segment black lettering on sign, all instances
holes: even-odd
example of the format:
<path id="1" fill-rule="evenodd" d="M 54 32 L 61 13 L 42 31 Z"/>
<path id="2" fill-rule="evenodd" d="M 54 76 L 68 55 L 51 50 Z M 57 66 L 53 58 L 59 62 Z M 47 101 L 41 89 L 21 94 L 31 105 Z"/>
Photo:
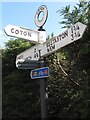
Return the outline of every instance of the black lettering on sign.
<path id="1" fill-rule="evenodd" d="M 58 37 L 60 42 L 61 39 L 61 36 L 63 35 L 59 35 Z"/>
<path id="2" fill-rule="evenodd" d="M 75 31 L 74 35 L 75 33 L 75 38 L 77 38 L 77 33 Z"/>
<path id="3" fill-rule="evenodd" d="M 73 33 L 73 28 L 71 28 L 71 33 Z"/>
<path id="4" fill-rule="evenodd" d="M 47 52 L 49 52 L 49 48 L 47 48 Z"/>
<path id="5" fill-rule="evenodd" d="M 47 51 L 48 52 L 53 51 L 55 48 L 55 42 L 57 41 L 55 36 L 54 38 L 50 39 L 52 40 L 46 43 Z"/>
<path id="6" fill-rule="evenodd" d="M 68 35 L 68 30 L 67 29 L 64 33 L 66 38 Z"/>
<path id="7" fill-rule="evenodd" d="M 54 45 L 49 45 L 51 46 L 47 47 L 47 52 L 50 52 L 54 50 L 55 48 L 55 44 L 52 44 Z"/>
<path id="8" fill-rule="evenodd" d="M 59 36 L 57 36 L 55 40 L 55 42 L 59 42 Z"/>
<path id="9" fill-rule="evenodd" d="M 28 36 L 31 37 L 31 32 L 28 32 Z"/>
<path id="10" fill-rule="evenodd" d="M 77 37 L 80 37 L 81 36 L 79 30 L 77 33 Z"/>
<path id="11" fill-rule="evenodd" d="M 19 34 L 19 30 L 15 30 L 15 34 Z"/>
<path id="12" fill-rule="evenodd" d="M 51 47 L 51 51 L 55 49 L 55 44 Z"/>
<path id="13" fill-rule="evenodd" d="M 39 57 L 37 52 L 35 55 L 34 53 L 34 58 L 38 58 Z"/>
<path id="14" fill-rule="evenodd" d="M 80 29 L 77 23 L 76 25 L 72 26 L 71 29 L 71 40 L 75 40 L 76 38 L 80 37 L 80 32 L 79 31 Z"/>
<path id="15" fill-rule="evenodd" d="M 23 34 L 24 34 L 25 37 L 27 34 L 27 32 L 25 30 Z"/>
<path id="16" fill-rule="evenodd" d="M 34 58 L 38 58 L 39 57 L 38 52 L 35 47 L 34 50 Z"/>
<path id="17" fill-rule="evenodd" d="M 68 36 L 68 31 L 64 31 L 66 32 L 62 33 L 61 37 L 62 35 L 62 39 L 63 39 Z"/>
<path id="18" fill-rule="evenodd" d="M 76 28 L 76 30 L 79 30 L 80 29 L 77 23 Z"/>
<path id="19" fill-rule="evenodd" d="M 62 34 L 62 39 L 66 38 L 65 37 L 65 34 Z"/>
<path id="20" fill-rule="evenodd" d="M 67 37 L 68 35 L 68 30 L 65 31 L 65 32 L 56 37 L 57 42 Z"/>
<path id="21" fill-rule="evenodd" d="M 26 30 L 19 30 L 17 29 L 11 28 L 11 33 L 22 35 L 26 36 L 31 37 L 31 32 Z"/>
<path id="22" fill-rule="evenodd" d="M 34 53 L 36 53 L 36 48 L 34 48 Z"/>
<path id="23" fill-rule="evenodd" d="M 22 36 L 23 31 L 21 30 L 20 31 Z"/>
<path id="24" fill-rule="evenodd" d="M 14 28 L 13 29 L 12 27 L 11 32 L 14 33 L 14 30 L 13 32 Z"/>
<path id="25" fill-rule="evenodd" d="M 71 29 L 71 33 L 73 34 L 76 30 L 75 26 L 72 26 Z"/>

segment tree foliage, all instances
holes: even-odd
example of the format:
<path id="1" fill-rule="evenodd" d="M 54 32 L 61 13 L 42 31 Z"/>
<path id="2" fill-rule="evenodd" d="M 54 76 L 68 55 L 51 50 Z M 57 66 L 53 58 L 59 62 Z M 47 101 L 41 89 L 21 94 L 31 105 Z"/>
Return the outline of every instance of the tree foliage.
<path id="1" fill-rule="evenodd" d="M 3 63 L 3 67 L 2 71 L 4 71 L 3 74 L 3 76 L 8 74 L 7 70 L 8 71 L 11 72 L 15 70 L 16 70 L 15 63 L 16 59 L 16 55 L 17 55 L 21 52 L 32 46 L 32 44 L 28 42 L 23 41 L 19 39 L 15 39 L 17 40 L 9 40 L 7 43 L 6 41 L 5 48 L 2 53 L 3 57 L 2 55 Z"/>
<path id="2" fill-rule="evenodd" d="M 3 93 L 2 100 L 2 113 L 3 119 L 6 118 L 6 119 L 21 118 L 31 118 L 40 117 L 40 98 L 38 97 L 39 95 L 39 81 L 32 81 L 30 78 L 30 70 L 21 70 L 17 69 L 15 64 L 16 58 L 16 56 L 22 52 L 23 51 L 31 47 L 34 44 L 28 43 L 30 42 L 25 42 L 20 39 L 16 39 L 14 40 L 8 40 L 10 41 L 6 42 L 6 46 L 4 50 L 3 48 L 2 55 L 2 74 L 2 93 Z M 38 108 L 38 112 L 37 110 Z"/>
<path id="3" fill-rule="evenodd" d="M 71 10 L 70 5 L 69 5 L 64 8 L 61 9 L 63 10 L 58 10 L 57 13 L 58 11 L 61 17 L 63 14 L 63 18 L 64 20 L 60 22 L 60 24 L 64 24 L 64 26 L 62 27 L 67 28 L 76 23 L 79 22 L 86 24 L 88 24 L 90 20 L 90 16 L 89 18 L 90 14 L 90 3 L 88 2 L 80 2 L 80 3 L 74 6 L 73 10 Z"/>
<path id="4" fill-rule="evenodd" d="M 49 94 L 49 104 L 50 110 L 49 112 L 51 117 L 65 118 L 89 118 L 90 110 L 90 93 L 89 95 L 90 89 L 90 81 L 89 83 L 90 75 L 89 76 L 90 70 L 89 66 L 90 62 L 90 38 L 90 16 L 90 6 L 89 2 L 80 2 L 80 3 L 75 6 L 74 6 L 73 10 L 70 10 L 70 6 L 71 5 L 67 6 L 61 10 L 59 10 L 57 11 L 61 14 L 59 15 L 63 15 L 64 20 L 60 22 L 60 24 L 64 24 L 63 28 L 69 28 L 69 27 L 77 22 L 82 22 L 82 23 L 87 25 L 87 28 L 85 33 L 82 38 L 78 41 L 71 44 L 57 51 L 58 52 L 54 54 L 50 56 L 49 56 L 48 60 L 51 70 L 50 74 L 51 76 L 48 82 Z"/>

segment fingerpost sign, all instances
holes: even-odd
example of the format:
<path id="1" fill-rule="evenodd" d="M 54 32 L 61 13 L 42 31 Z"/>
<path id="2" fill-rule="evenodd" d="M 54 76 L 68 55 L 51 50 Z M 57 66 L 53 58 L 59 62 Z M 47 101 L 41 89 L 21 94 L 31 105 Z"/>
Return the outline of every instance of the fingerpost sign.
<path id="1" fill-rule="evenodd" d="M 82 37 L 87 26 L 83 24 L 80 22 L 78 22 L 74 25 L 73 25 L 68 29 L 64 31 L 65 32 L 59 34 L 58 36 L 54 36 L 54 37 L 47 41 L 46 40 L 46 33 L 44 29 L 43 30 L 43 25 L 44 25 L 47 19 L 48 15 L 48 11 L 46 6 L 44 5 L 43 5 L 39 7 L 35 15 L 35 16 L 34 20 L 37 27 L 39 27 L 38 31 L 33 30 L 25 28 L 12 25 L 7 25 L 4 30 L 7 35 L 24 39 L 26 39 L 26 40 L 36 44 L 32 47 L 26 50 L 18 55 L 17 54 L 16 61 L 16 67 L 19 69 L 32 69 L 30 75 L 32 80 L 33 79 L 41 79 L 40 82 L 40 86 L 41 104 L 41 118 L 48 118 L 48 110 L 47 99 L 48 97 L 46 95 L 46 80 L 45 78 L 49 77 L 49 67 L 43 67 L 45 66 L 44 63 L 45 63 L 44 58 L 49 55 L 55 52 L 59 49 L 73 42 L 78 40 Z M 43 15 L 41 20 L 40 21 L 40 17 L 41 13 Z M 39 69 L 38 66 L 38 61 L 39 63 Z"/>

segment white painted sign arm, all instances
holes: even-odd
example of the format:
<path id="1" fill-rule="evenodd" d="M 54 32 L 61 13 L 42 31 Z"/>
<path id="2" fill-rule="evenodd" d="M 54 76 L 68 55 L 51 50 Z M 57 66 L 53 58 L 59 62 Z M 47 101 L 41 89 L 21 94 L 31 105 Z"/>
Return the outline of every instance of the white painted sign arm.
<path id="1" fill-rule="evenodd" d="M 37 44 L 39 45 L 36 45 L 26 50 L 18 55 L 17 54 L 16 61 L 16 67 L 18 67 L 18 62 L 22 62 L 22 63 L 26 60 L 36 60 L 36 62 L 39 58 L 39 51 L 41 47 L 41 44 Z"/>
<path id="2" fill-rule="evenodd" d="M 81 38 L 82 38 L 84 32 L 87 26 L 79 22 L 77 23 L 69 28 L 70 29 L 65 30 L 62 34 L 58 34 L 60 35 L 54 37 L 42 44 L 42 54 L 40 54 L 44 57 L 56 51 L 62 47 L 63 47 L 75 41 L 80 39 Z"/>
<path id="3" fill-rule="evenodd" d="M 21 60 L 24 61 L 26 59 L 35 60 L 39 60 L 39 49 L 41 52 L 41 56 L 45 57 L 61 48 L 62 47 L 63 47 L 75 41 L 80 39 L 82 36 L 86 28 L 86 25 L 83 24 L 79 22 L 77 23 L 76 24 L 72 26 L 61 34 L 58 34 L 60 35 L 54 37 L 47 41 L 41 44 L 38 44 L 27 50 L 17 56 L 16 62 Z"/>
<path id="4" fill-rule="evenodd" d="M 37 31 L 29 29 L 23 27 L 19 27 L 14 25 L 7 25 L 4 30 L 7 35 L 10 36 L 14 37 L 21 38 L 30 42 L 37 44 L 38 43 L 42 43 L 46 41 L 46 31 Z"/>

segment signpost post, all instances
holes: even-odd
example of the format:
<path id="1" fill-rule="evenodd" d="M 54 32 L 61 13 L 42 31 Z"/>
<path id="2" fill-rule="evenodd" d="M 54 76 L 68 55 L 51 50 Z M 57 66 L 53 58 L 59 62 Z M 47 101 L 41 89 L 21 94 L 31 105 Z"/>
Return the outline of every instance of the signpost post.
<path id="1" fill-rule="evenodd" d="M 40 88 L 41 102 L 41 118 L 48 118 L 48 108 L 47 101 L 48 97 L 47 99 L 46 85 L 46 79 L 45 78 L 41 78 L 40 83 Z M 37 30 L 42 32 L 46 30 L 43 29 L 43 26 L 45 23 L 47 19 L 48 15 L 48 11 L 46 6 L 43 5 L 39 7 L 36 13 L 35 18 L 35 24 L 40 28 Z M 36 55 L 37 53 L 37 59 L 39 59 L 39 60 L 40 64 L 39 62 L 41 68 L 44 67 L 45 62 L 43 57 L 41 57 L 41 49 L 39 47 L 41 46 L 38 46 L 38 51 L 39 52 L 35 51 L 35 53 Z M 41 20 L 39 20 L 39 17 L 42 12 L 43 14 L 43 16 Z M 36 50 L 37 48 L 34 48 L 34 50 Z"/>
<path id="2" fill-rule="evenodd" d="M 44 119 L 48 118 L 48 95 L 46 89 L 46 80 L 48 79 L 44 78 L 40 78 L 40 88 L 41 102 L 41 118 L 46 118 Z M 41 53 L 39 50 L 39 59 L 40 57 L 39 62 L 41 68 L 45 66 L 45 61 L 43 57 L 41 57 Z"/>
<path id="3" fill-rule="evenodd" d="M 17 54 L 16 61 L 16 67 L 20 69 L 35 69 L 31 71 L 31 79 L 35 79 L 37 78 L 41 79 L 40 81 L 40 85 L 41 103 L 41 118 L 48 118 L 48 111 L 47 98 L 48 100 L 46 89 L 46 77 L 50 76 L 49 75 L 49 68 L 47 67 L 45 67 L 45 62 L 44 58 L 49 55 L 55 52 L 59 49 L 73 42 L 82 38 L 84 32 L 87 26 L 79 22 L 74 25 L 73 24 L 70 28 L 66 30 L 62 33 L 57 36 L 54 37 L 47 41 L 46 40 L 46 33 L 44 29 L 43 30 L 43 25 L 44 25 L 47 19 L 48 15 L 48 11 L 46 6 L 43 5 L 39 7 L 35 15 L 35 24 L 39 27 L 38 31 L 36 31 L 29 29 L 12 25 L 9 25 L 5 27 L 5 32 L 7 35 L 16 37 L 25 39 L 29 41 L 38 44 L 32 47 L 27 50 L 26 50 L 18 55 Z M 42 12 L 43 14 L 42 18 L 40 21 L 39 17 Z M 39 63 L 39 69 L 37 69 L 35 68 L 38 68 L 38 61 Z M 33 63 L 34 65 L 31 64 Z"/>

